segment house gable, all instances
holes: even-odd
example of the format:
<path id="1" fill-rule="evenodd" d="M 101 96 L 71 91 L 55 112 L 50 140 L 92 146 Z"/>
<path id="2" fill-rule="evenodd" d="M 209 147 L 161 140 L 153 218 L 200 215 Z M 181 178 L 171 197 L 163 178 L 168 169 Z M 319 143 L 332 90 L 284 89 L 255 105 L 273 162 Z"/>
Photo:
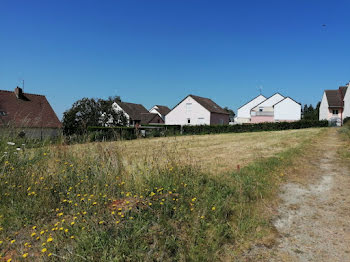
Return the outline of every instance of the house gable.
<path id="1" fill-rule="evenodd" d="M 277 121 L 296 121 L 301 119 L 301 104 L 297 102 L 289 97 L 286 97 L 286 98 L 280 101 L 273 106 L 274 110 L 274 120 Z"/>
<path id="2" fill-rule="evenodd" d="M 250 118 L 250 112 L 252 108 L 253 108 L 262 102 L 266 100 L 266 97 L 262 96 L 264 95 L 259 95 L 245 104 L 239 108 L 238 107 L 237 114 L 237 118 Z"/>
<path id="3" fill-rule="evenodd" d="M 205 124 L 210 125 L 210 112 L 195 99 L 190 95 L 188 95 L 173 108 L 165 117 L 165 123 L 168 125 L 196 125 Z"/>
<path id="4" fill-rule="evenodd" d="M 328 120 L 329 110 L 328 100 L 326 94 L 326 93 L 324 90 L 319 110 L 319 120 Z"/>

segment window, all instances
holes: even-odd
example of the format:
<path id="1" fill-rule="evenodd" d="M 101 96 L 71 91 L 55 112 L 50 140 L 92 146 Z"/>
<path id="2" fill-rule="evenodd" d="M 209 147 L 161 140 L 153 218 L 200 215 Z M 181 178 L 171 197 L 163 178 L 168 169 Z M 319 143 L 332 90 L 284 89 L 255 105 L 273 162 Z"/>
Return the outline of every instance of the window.
<path id="1" fill-rule="evenodd" d="M 333 110 L 333 115 L 338 115 L 338 110 Z"/>
<path id="2" fill-rule="evenodd" d="M 220 125 L 223 125 L 224 124 L 224 120 L 222 119 L 220 119 Z"/>
<path id="3" fill-rule="evenodd" d="M 190 118 L 188 118 L 187 121 L 188 124 L 190 124 Z"/>
<path id="4" fill-rule="evenodd" d="M 259 112 L 263 112 L 263 107 L 259 107 Z"/>
<path id="5" fill-rule="evenodd" d="M 186 103 L 186 113 L 191 113 L 192 109 L 192 103 Z"/>
<path id="6" fill-rule="evenodd" d="M 0 111 L 0 116 L 6 116 L 6 112 L 4 111 Z"/>

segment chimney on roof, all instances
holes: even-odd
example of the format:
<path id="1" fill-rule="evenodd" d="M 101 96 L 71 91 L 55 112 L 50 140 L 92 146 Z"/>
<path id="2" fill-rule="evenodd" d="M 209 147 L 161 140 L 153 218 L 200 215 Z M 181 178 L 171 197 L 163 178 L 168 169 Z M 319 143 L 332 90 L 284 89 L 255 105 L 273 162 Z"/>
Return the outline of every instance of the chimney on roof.
<path id="1" fill-rule="evenodd" d="M 15 94 L 18 99 L 21 99 L 23 96 L 23 92 L 22 88 L 21 88 L 17 86 L 14 91 Z"/>

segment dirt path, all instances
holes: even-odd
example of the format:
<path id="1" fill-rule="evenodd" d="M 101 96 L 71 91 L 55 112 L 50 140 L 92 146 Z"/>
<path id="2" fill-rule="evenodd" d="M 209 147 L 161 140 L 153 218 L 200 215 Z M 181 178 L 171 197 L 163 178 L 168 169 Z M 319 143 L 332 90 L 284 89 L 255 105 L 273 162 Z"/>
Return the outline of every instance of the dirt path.
<path id="1" fill-rule="evenodd" d="M 329 130 L 325 139 L 315 146 L 314 156 L 308 156 L 308 162 L 311 168 L 296 170 L 297 176 L 306 178 L 304 183 L 300 183 L 292 182 L 285 184 L 282 188 L 280 196 L 282 201 L 273 222 L 279 236 L 275 245 L 271 249 L 263 246 L 253 248 L 247 255 L 244 260 L 249 261 L 343 261 L 350 261 L 350 173 L 348 167 L 339 158 L 337 152 L 341 147 L 344 142 L 340 140 L 337 129 Z"/>

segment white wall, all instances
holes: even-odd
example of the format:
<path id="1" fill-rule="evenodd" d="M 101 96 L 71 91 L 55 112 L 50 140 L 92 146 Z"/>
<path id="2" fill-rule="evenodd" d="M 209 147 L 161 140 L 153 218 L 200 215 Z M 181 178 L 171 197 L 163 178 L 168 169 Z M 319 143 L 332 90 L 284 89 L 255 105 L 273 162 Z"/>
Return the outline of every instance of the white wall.
<path id="1" fill-rule="evenodd" d="M 237 110 L 237 121 L 241 121 L 239 120 L 241 119 L 245 121 L 246 121 L 247 118 L 250 119 L 250 113 L 251 109 L 265 100 L 267 99 L 264 96 L 260 95 L 259 96 L 252 100 L 248 103 L 241 107 Z"/>
<path id="2" fill-rule="evenodd" d="M 328 120 L 329 116 L 329 108 L 328 101 L 326 95 L 326 94 L 324 91 L 320 106 L 319 113 L 319 120 Z"/>
<path id="3" fill-rule="evenodd" d="M 350 86 L 348 86 L 348 88 L 344 98 L 344 104 L 343 119 L 347 117 L 350 117 Z"/>
<path id="4" fill-rule="evenodd" d="M 188 125 L 188 119 L 190 119 L 190 125 L 198 125 L 203 124 L 210 125 L 210 112 L 193 99 L 193 98 L 189 96 L 185 99 L 165 116 L 165 124 L 168 125 Z M 188 113 L 186 104 L 191 104 L 191 109 Z"/>
<path id="5" fill-rule="evenodd" d="M 275 121 L 296 121 L 301 119 L 301 105 L 291 99 L 291 98 L 288 97 L 274 105 L 274 117 Z"/>

